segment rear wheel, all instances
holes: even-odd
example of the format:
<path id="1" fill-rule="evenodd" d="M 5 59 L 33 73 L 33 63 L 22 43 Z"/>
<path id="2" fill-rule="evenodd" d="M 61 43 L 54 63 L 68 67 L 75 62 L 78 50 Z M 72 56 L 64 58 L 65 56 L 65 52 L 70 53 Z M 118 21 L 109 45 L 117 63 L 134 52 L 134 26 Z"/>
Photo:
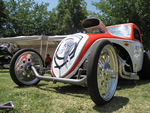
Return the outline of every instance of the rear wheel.
<path id="1" fill-rule="evenodd" d="M 140 79 L 150 79 L 150 69 L 149 71 L 150 67 L 149 69 L 150 63 L 150 52 L 145 52 L 144 54 L 143 65 L 142 70 L 138 73 L 140 77 Z"/>
<path id="2" fill-rule="evenodd" d="M 110 41 L 105 40 L 100 42 L 99 42 L 95 44 L 93 49 L 91 53 L 90 54 L 88 63 L 87 78 L 87 83 L 89 92 L 92 99 L 97 105 L 101 105 L 105 104 L 111 100 L 115 93 L 118 81 L 118 62 L 116 53 L 114 48 Z"/>
<path id="3" fill-rule="evenodd" d="M 43 60 L 39 53 L 32 49 L 23 49 L 19 51 L 13 56 L 13 57 L 10 64 L 10 74 L 12 79 L 17 85 L 21 86 L 25 86 L 34 85 L 38 84 L 40 80 L 37 78 L 35 76 L 32 70 L 31 69 L 31 65 L 35 66 L 35 67 L 39 73 L 41 72 L 43 65 Z"/>

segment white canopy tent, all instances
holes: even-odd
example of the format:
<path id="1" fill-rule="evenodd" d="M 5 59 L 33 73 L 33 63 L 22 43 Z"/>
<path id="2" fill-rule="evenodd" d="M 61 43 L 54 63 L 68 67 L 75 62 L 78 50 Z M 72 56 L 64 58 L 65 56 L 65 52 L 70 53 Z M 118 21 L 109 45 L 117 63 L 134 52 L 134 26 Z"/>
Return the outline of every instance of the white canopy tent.
<path id="1" fill-rule="evenodd" d="M 48 44 L 51 46 L 56 46 L 58 42 L 59 42 L 68 35 L 63 35 L 49 36 L 44 36 L 36 35 L 34 36 L 22 36 L 12 37 L 0 38 L 0 42 L 8 42 L 15 43 L 21 47 L 19 48 L 30 47 L 30 48 L 33 47 L 41 46 L 41 43 L 42 41 L 42 45 L 46 45 L 48 40 Z"/>
<path id="2" fill-rule="evenodd" d="M 45 58 L 47 53 L 49 53 L 53 55 L 55 49 L 61 40 L 65 38 L 68 35 L 64 35 L 48 36 L 35 35 L 33 36 L 22 36 L 12 37 L 0 38 L 0 43 L 8 42 L 11 43 L 15 43 L 18 47 L 22 49 L 23 48 L 31 48 L 35 49 L 40 53 L 43 58 Z"/>

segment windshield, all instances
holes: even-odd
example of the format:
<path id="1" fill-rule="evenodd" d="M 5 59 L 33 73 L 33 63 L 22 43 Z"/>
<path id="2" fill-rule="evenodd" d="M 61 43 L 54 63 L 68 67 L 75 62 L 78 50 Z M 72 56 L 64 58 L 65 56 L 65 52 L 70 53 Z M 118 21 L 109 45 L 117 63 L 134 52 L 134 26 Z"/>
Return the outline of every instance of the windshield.
<path id="1" fill-rule="evenodd" d="M 131 27 L 127 25 L 121 25 L 119 26 L 107 28 L 109 33 L 116 36 L 123 37 L 129 37 L 131 33 Z"/>

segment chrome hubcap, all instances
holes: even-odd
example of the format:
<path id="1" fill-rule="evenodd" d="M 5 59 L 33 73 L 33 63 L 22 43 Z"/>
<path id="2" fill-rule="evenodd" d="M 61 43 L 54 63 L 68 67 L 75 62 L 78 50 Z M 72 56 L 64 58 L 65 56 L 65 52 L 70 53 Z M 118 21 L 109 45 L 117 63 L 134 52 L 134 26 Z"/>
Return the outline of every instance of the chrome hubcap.
<path id="1" fill-rule="evenodd" d="M 39 79 L 36 78 L 33 73 L 31 69 L 31 65 L 34 65 L 39 72 L 42 67 L 42 61 L 40 57 L 36 53 L 29 51 L 27 52 L 26 52 L 22 54 L 18 57 L 16 61 L 15 65 L 14 69 L 15 67 L 15 72 L 16 76 L 20 82 L 24 83 L 24 84 L 28 85 L 36 83 Z"/>
<path id="2" fill-rule="evenodd" d="M 118 69 L 117 71 L 118 67 L 117 58 L 114 48 L 110 45 L 106 45 L 101 52 L 99 59 L 97 70 L 99 72 L 97 73 L 98 87 L 99 91 L 102 98 L 107 101 L 107 100 L 111 99 L 115 92 L 117 86 L 118 76 Z"/>

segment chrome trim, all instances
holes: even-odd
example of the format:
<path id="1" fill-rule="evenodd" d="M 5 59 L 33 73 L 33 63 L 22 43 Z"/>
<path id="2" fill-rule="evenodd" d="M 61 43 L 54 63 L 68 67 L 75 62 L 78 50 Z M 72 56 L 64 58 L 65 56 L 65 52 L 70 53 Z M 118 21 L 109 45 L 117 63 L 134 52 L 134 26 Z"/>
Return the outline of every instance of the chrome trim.
<path id="1" fill-rule="evenodd" d="M 139 80 L 139 77 L 136 73 L 128 72 L 125 70 L 125 65 L 129 67 L 130 65 L 127 64 L 125 60 L 124 60 L 119 56 L 118 55 L 119 67 L 119 73 L 122 78 L 126 79 L 135 80 Z"/>
<path id="2" fill-rule="evenodd" d="M 53 83 L 59 82 L 71 84 L 80 85 L 86 84 L 85 83 L 87 80 L 87 76 L 85 76 L 81 79 L 73 79 L 63 78 L 51 77 L 39 75 L 34 66 L 31 66 L 31 68 L 34 74 L 38 79 L 48 81 L 53 81 Z"/>

